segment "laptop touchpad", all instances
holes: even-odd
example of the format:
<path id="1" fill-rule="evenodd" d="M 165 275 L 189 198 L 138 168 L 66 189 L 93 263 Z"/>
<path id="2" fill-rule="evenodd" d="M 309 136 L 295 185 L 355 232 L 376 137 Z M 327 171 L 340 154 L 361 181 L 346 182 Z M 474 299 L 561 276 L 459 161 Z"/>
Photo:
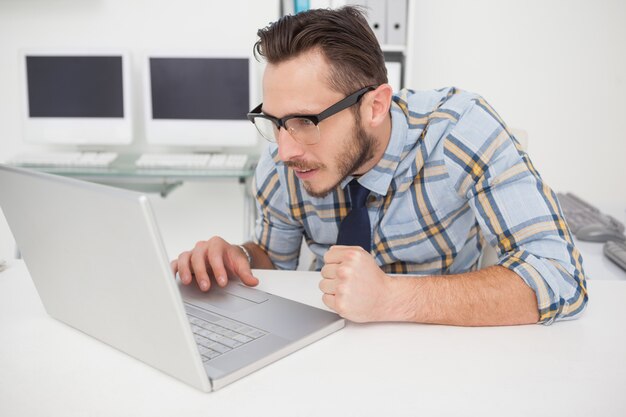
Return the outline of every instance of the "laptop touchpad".
<path id="1" fill-rule="evenodd" d="M 180 290 L 184 300 L 199 307 L 205 305 L 213 306 L 219 309 L 231 312 L 238 312 L 253 306 L 257 305 L 257 302 L 244 298 L 238 294 L 234 294 L 230 291 L 214 286 L 207 292 L 205 293 L 194 287 L 180 285 Z"/>

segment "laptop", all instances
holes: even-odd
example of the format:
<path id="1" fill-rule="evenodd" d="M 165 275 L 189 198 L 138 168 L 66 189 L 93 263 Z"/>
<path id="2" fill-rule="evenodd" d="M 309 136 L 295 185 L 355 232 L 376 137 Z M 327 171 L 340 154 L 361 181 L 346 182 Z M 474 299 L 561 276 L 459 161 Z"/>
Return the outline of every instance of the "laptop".
<path id="1" fill-rule="evenodd" d="M 195 285 L 183 286 L 173 274 L 148 198 L 140 193 L 29 170 L 0 165 L 0 204 L 47 313 L 51 316 L 178 379 L 203 391 L 214 391 L 342 328 L 345 321 L 336 314 L 263 292 L 234 281 L 222 289 L 214 285 L 208 293 L 202 293 Z"/>

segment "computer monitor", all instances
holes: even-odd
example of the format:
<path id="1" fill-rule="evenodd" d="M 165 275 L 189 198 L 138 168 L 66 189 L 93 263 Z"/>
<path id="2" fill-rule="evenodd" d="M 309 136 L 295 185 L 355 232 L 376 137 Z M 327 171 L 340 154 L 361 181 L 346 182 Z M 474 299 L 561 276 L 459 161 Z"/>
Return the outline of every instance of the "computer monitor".
<path id="1" fill-rule="evenodd" d="M 192 147 L 198 150 L 230 147 L 251 146 L 257 144 L 257 136 L 255 128 L 246 118 L 246 113 L 250 110 L 255 90 L 253 60 L 247 55 L 203 54 L 205 55 L 152 55 L 147 58 L 145 76 L 146 137 L 148 144 L 157 145 Z"/>
<path id="2" fill-rule="evenodd" d="M 130 89 L 129 58 L 127 53 L 118 51 L 102 53 L 85 52 L 39 51 L 27 51 L 22 54 L 24 111 L 23 124 L 25 141 L 42 144 L 79 145 L 112 145 L 127 144 L 132 141 L 132 127 Z"/>

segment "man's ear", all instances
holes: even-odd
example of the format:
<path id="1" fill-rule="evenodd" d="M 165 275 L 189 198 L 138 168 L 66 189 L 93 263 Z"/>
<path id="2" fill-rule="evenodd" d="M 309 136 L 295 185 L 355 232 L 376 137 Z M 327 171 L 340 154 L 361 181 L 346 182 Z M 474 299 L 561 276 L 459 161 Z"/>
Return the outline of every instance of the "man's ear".
<path id="1" fill-rule="evenodd" d="M 392 87 L 388 84 L 382 84 L 374 90 L 368 93 L 366 97 L 366 114 L 363 115 L 366 122 L 373 128 L 380 126 L 386 119 L 391 105 L 391 100 L 393 93 Z"/>

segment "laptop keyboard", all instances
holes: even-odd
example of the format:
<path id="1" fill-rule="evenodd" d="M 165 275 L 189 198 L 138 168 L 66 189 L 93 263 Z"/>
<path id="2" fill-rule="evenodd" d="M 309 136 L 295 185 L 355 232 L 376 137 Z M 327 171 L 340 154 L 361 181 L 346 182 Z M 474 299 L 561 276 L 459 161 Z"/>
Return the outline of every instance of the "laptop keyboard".
<path id="1" fill-rule="evenodd" d="M 221 318 L 216 322 L 210 322 L 188 313 L 188 317 L 190 322 L 192 331 L 199 348 L 203 362 L 207 362 L 221 355 L 246 344 L 265 335 L 265 332 L 229 319 Z"/>

